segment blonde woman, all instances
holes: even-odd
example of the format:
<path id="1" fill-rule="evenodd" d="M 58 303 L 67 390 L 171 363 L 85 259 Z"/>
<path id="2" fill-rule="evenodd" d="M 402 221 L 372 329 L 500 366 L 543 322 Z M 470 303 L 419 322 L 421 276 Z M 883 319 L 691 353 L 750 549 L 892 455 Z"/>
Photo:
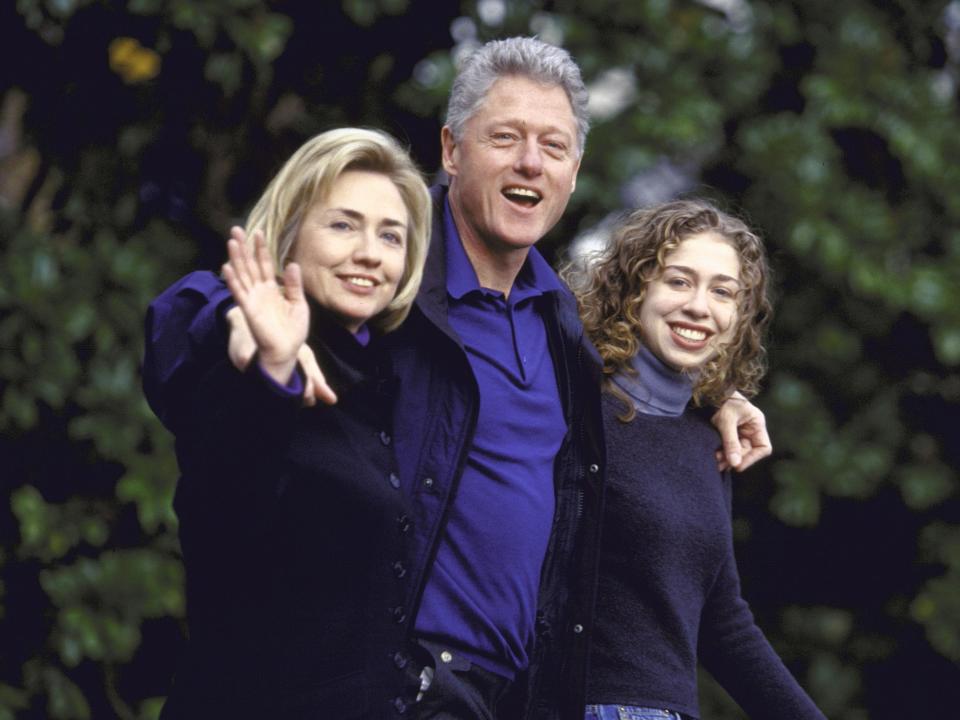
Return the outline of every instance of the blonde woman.
<path id="1" fill-rule="evenodd" d="M 427 188 L 408 154 L 389 136 L 372 130 L 340 129 L 317 135 L 302 146 L 273 179 L 248 219 L 246 231 L 234 228 L 222 279 L 211 273 L 192 273 L 159 296 L 148 309 L 144 387 L 156 413 L 175 435 L 180 474 L 175 503 L 187 576 L 189 640 L 162 718 L 390 718 L 396 698 L 414 698 L 420 683 L 394 661 L 405 645 L 404 504 L 390 437 L 395 381 L 380 338 L 403 322 L 417 293 L 427 248 L 430 201 Z M 297 359 L 309 342 L 320 368 L 300 368 Z M 300 402 L 308 381 L 322 402 Z"/>

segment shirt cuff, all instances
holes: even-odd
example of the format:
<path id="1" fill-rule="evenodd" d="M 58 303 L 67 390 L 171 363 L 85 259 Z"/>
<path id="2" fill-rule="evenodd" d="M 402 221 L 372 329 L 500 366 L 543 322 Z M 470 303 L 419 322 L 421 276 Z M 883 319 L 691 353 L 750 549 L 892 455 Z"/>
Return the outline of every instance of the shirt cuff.
<path id="1" fill-rule="evenodd" d="M 304 382 L 300 370 L 299 364 L 295 365 L 294 370 L 289 381 L 285 384 L 279 383 L 264 370 L 260 364 L 258 355 L 256 353 L 250 363 L 256 367 L 254 371 L 269 388 L 277 395 L 284 397 L 298 397 L 302 396 L 304 389 Z"/>

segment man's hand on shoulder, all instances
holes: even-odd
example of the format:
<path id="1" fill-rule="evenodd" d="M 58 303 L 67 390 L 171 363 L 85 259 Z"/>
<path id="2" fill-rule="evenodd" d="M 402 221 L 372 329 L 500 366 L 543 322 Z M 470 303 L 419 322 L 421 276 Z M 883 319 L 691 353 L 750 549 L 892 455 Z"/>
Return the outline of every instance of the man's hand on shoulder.
<path id="1" fill-rule="evenodd" d="M 717 453 L 718 466 L 721 471 L 731 468 L 741 472 L 772 453 L 772 445 L 767 431 L 764 413 L 739 393 L 735 391 L 723 404 L 713 416 L 711 420 L 721 434 L 723 446 Z"/>

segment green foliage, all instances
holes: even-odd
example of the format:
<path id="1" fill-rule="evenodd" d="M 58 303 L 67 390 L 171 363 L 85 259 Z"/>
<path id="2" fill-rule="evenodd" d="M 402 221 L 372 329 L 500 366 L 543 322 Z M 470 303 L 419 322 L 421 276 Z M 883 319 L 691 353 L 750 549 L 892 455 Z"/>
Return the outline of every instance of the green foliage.
<path id="1" fill-rule="evenodd" d="M 99 662 L 120 663 L 130 662 L 140 643 L 139 627 L 145 618 L 182 617 L 184 609 L 182 567 L 175 558 L 150 548 L 136 550 L 118 550 L 101 553 L 96 559 L 81 558 L 71 565 L 63 565 L 43 571 L 40 576 L 41 585 L 59 612 L 52 640 L 62 662 L 68 667 L 76 667 L 85 657 Z"/>
<path id="2" fill-rule="evenodd" d="M 142 400 L 138 373 L 143 307 L 162 284 L 153 249 L 157 243 L 148 230 L 121 243 L 114 227 L 95 224 L 96 206 L 87 204 L 67 233 L 55 233 L 21 225 L 5 237 L 0 282 L 5 289 L 0 301 L 0 365 L 3 369 L 1 426 L 13 441 L 40 440 L 51 458 L 63 452 L 77 457 L 65 477 L 49 477 L 43 470 L 46 461 L 34 455 L 11 476 L 10 509 L 17 522 L 16 558 L 38 570 L 40 587 L 54 612 L 48 642 L 56 660 L 41 648 L 21 648 L 24 670 L 19 685 L 5 686 L 0 705 L 7 712 L 40 706 L 50 718 L 87 718 L 93 716 L 86 692 L 71 676 L 72 670 L 88 660 L 108 665 L 129 663 L 140 645 L 142 624 L 146 619 L 183 617 L 183 573 L 176 554 L 175 523 L 170 501 L 176 476 L 170 441 Z M 90 472 L 98 466 L 126 468 L 116 485 L 92 482 Z M 130 511 L 141 521 L 136 535 L 131 538 L 123 520 Z M 168 249 L 172 261 L 186 257 L 187 247 Z M 3 620 L 10 623 L 25 608 L 15 607 Z M 88 202 L 74 196 L 67 206 Z M 56 446 L 71 443 L 73 452 Z M 46 498 L 43 487 L 59 500 Z M 121 547 L 132 540 L 139 548 Z"/>

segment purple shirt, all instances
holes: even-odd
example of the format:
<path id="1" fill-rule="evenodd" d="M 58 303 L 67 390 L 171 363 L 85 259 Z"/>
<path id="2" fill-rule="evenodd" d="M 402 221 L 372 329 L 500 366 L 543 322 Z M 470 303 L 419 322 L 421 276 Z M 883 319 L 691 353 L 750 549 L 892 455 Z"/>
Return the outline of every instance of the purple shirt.
<path id="1" fill-rule="evenodd" d="M 507 299 L 499 292 L 481 287 L 460 240 L 447 205 L 445 212 L 449 322 L 462 340 L 479 387 L 480 405 L 476 432 L 415 624 L 418 635 L 456 648 L 477 665 L 509 678 L 527 667 L 529 645 L 533 641 L 539 579 L 554 516 L 554 460 L 567 430 L 544 321 L 537 307 L 537 297 L 563 287 L 553 271 L 536 250 L 532 249 Z"/>

